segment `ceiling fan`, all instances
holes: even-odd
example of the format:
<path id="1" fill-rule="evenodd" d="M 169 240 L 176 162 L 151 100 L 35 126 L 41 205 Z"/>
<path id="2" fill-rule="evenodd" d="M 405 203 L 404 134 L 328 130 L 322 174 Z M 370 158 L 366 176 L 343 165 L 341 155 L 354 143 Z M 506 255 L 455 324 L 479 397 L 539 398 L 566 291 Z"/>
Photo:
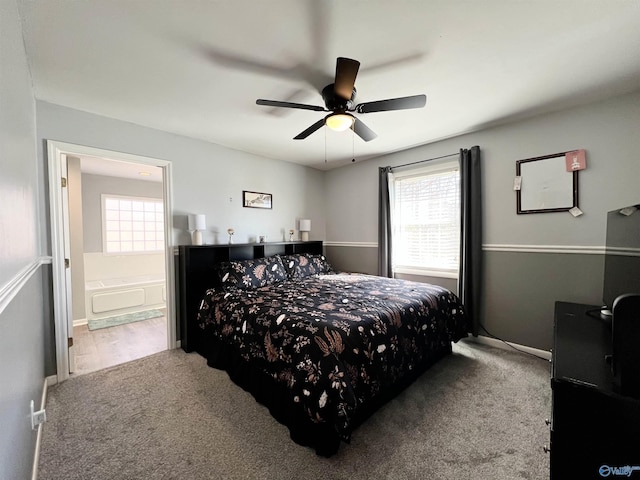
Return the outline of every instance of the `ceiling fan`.
<path id="1" fill-rule="evenodd" d="M 341 57 L 337 57 L 336 70 L 334 83 L 327 85 L 321 92 L 326 108 L 320 106 L 280 101 L 260 99 L 256 100 L 256 104 L 265 106 L 301 109 L 327 112 L 331 113 L 304 130 L 293 139 L 297 140 L 304 139 L 324 125 L 334 130 L 341 131 L 351 128 L 357 135 L 367 142 L 376 138 L 376 134 L 350 112 L 365 113 L 420 108 L 424 107 L 426 103 L 426 94 L 417 95 L 355 104 L 356 89 L 354 85 L 360 64 L 357 60 Z"/>

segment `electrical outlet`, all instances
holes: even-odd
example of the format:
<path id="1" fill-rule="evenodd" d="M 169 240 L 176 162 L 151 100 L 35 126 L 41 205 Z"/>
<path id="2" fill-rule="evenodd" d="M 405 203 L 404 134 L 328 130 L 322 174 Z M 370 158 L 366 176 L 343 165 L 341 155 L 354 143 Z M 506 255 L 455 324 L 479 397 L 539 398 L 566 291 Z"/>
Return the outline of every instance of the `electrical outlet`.
<path id="1" fill-rule="evenodd" d="M 46 420 L 46 413 L 45 409 L 40 410 L 38 411 L 34 411 L 34 402 L 33 399 L 30 403 L 31 415 L 31 420 L 32 430 L 35 430 L 37 426 L 45 422 Z"/>

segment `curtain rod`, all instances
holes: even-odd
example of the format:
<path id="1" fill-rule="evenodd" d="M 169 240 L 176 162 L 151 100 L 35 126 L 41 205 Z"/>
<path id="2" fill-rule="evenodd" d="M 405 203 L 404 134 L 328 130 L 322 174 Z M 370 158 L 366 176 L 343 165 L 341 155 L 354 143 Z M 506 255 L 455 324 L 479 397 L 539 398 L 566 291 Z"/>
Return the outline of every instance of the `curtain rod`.
<path id="1" fill-rule="evenodd" d="M 398 168 L 409 166 L 421 163 L 427 162 L 444 158 L 458 155 L 461 153 L 458 152 L 450 154 L 423 160 L 418 161 L 400 165 L 387 167 L 389 168 L 393 170 L 393 169 Z"/>

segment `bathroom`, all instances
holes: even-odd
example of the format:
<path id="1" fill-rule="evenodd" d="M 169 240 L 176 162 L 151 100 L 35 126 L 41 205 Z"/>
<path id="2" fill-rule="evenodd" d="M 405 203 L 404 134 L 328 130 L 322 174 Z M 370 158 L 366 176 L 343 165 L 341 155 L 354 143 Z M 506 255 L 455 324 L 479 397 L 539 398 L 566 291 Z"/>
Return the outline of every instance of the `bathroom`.
<path id="1" fill-rule="evenodd" d="M 91 157 L 68 157 L 67 161 L 69 236 L 72 294 L 71 305 L 75 351 L 72 373 L 79 374 L 86 373 L 167 349 L 166 308 L 165 236 L 162 168 Z"/>

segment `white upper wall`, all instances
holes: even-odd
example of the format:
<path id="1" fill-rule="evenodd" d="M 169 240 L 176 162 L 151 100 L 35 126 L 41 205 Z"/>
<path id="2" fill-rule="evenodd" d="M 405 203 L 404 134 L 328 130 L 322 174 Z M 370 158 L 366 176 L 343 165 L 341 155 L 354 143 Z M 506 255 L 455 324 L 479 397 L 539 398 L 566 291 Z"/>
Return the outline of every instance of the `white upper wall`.
<path id="1" fill-rule="evenodd" d="M 235 242 L 253 241 L 257 235 L 267 235 L 269 241 L 287 239 L 286 230 L 297 227 L 296 219 L 309 217 L 312 221 L 311 238 L 339 242 L 377 242 L 377 170 L 379 166 L 403 164 L 456 152 L 478 144 L 482 150 L 484 191 L 484 244 L 602 246 L 604 242 L 604 217 L 608 210 L 640 201 L 635 179 L 640 177 L 640 163 L 635 160 L 640 149 L 640 138 L 634 131 L 640 121 L 640 91 L 589 105 L 545 115 L 461 136 L 326 172 L 258 157 L 216 145 L 42 102 L 37 102 L 39 149 L 43 139 L 52 139 L 173 161 L 174 241 L 179 244 L 191 243 L 185 228 L 188 213 L 206 213 L 208 231 L 204 237 L 206 243 L 223 243 L 227 242 L 226 229 L 232 226 L 236 231 Z M 588 169 L 579 172 L 579 205 L 585 214 L 575 219 L 567 212 L 517 215 L 513 180 L 517 160 L 561 152 L 574 149 L 586 149 Z M 242 189 L 273 193 L 273 210 L 245 209 L 241 204 Z"/>
<path id="2" fill-rule="evenodd" d="M 640 160 L 640 136 L 637 131 L 640 120 L 640 91 L 586 106 L 544 115 L 423 146 L 366 162 L 358 163 L 326 172 L 327 219 L 327 242 L 377 242 L 378 167 L 399 165 L 444 155 L 477 145 L 481 148 L 483 174 L 484 244 L 505 245 L 532 245 L 603 246 L 605 239 L 605 219 L 607 211 L 640 202 Z M 513 189 L 517 160 L 557 153 L 576 149 L 586 149 L 587 169 L 579 172 L 579 205 L 584 214 L 576 219 L 567 212 L 516 215 L 516 194 Z"/>
<path id="3" fill-rule="evenodd" d="M 291 163 L 267 159 L 209 143 L 39 101 L 37 107 L 38 142 L 40 162 L 44 165 L 43 140 L 47 139 L 172 161 L 174 244 L 190 244 L 190 237 L 187 231 L 187 214 L 202 213 L 206 215 L 207 231 L 203 236 L 205 243 L 227 243 L 226 229 L 230 227 L 235 229 L 234 242 L 239 243 L 255 241 L 257 235 L 266 235 L 269 242 L 288 239 L 288 229 L 293 228 L 297 231 L 297 218 L 308 218 L 312 220 L 311 239 L 325 239 L 325 216 L 323 172 Z M 273 197 L 273 208 L 269 210 L 242 207 L 242 190 L 271 193 Z"/>
<path id="4" fill-rule="evenodd" d="M 1 67 L 0 82 L 0 290 L 15 274 L 34 260 L 39 255 L 38 236 L 38 193 L 36 161 L 35 128 L 35 108 L 31 85 L 31 78 L 24 48 L 20 21 L 15 1 L 1 1 L 0 6 L 0 63 Z"/>

